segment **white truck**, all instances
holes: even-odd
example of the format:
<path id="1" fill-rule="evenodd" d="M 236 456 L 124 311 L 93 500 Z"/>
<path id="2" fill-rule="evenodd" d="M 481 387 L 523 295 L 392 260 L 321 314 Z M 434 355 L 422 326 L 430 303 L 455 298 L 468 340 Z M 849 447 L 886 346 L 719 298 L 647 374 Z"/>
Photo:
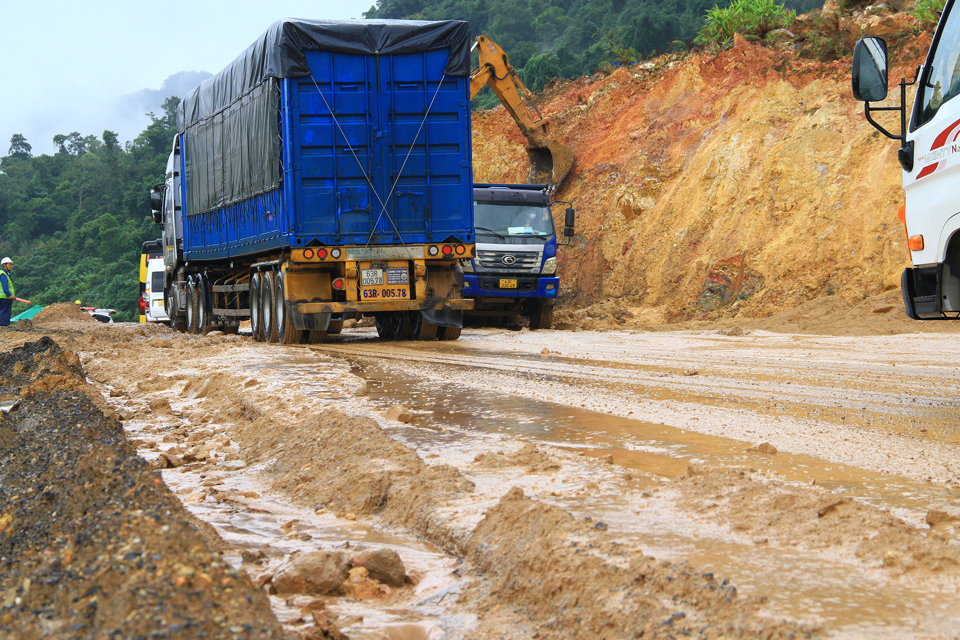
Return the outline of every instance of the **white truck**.
<path id="1" fill-rule="evenodd" d="M 147 264 L 147 273 L 144 293 L 146 322 L 161 322 L 168 323 L 170 319 L 165 311 L 164 290 L 166 270 L 163 257 L 148 259 Z"/>
<path id="2" fill-rule="evenodd" d="M 901 285 L 906 314 L 913 319 L 960 319 L 960 171 L 960 70 L 960 10 L 954 15 L 955 0 L 947 0 L 931 46 L 924 63 L 918 70 L 912 82 L 901 80 L 899 106 L 874 106 L 870 104 L 886 99 L 888 87 L 888 68 L 886 44 L 883 39 L 868 37 L 859 41 L 854 53 L 852 80 L 854 97 L 863 101 L 866 119 L 883 134 L 901 142 L 898 158 L 903 170 L 903 184 L 906 200 L 900 211 L 900 220 L 904 223 L 913 267 L 903 270 Z M 900 113 L 900 132 L 892 133 L 874 120 L 870 114 L 881 111 L 895 111 Z M 906 107 L 906 86 L 917 85 L 916 97 L 909 120 Z"/>

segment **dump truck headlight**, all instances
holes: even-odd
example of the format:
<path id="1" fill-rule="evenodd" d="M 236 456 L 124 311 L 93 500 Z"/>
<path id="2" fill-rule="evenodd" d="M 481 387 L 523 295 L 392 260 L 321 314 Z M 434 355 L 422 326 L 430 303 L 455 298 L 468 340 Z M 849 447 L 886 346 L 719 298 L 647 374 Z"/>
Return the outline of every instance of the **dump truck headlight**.
<path id="1" fill-rule="evenodd" d="M 551 275 L 555 273 L 557 268 L 557 257 L 551 257 L 546 260 L 543 265 L 541 273 L 545 275 Z"/>

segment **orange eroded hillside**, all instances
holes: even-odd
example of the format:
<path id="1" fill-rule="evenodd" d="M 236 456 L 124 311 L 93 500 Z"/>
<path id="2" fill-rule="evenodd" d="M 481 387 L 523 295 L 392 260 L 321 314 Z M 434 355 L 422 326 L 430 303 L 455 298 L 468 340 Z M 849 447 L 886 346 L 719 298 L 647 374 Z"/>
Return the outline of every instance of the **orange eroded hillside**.
<path id="1" fill-rule="evenodd" d="M 773 315 L 819 297 L 834 295 L 853 303 L 898 288 L 901 270 L 909 264 L 903 228 L 896 216 L 903 197 L 895 141 L 885 138 L 868 124 L 850 90 L 850 57 L 827 63 L 799 56 L 803 19 L 793 38 L 781 45 L 759 45 L 738 37 L 732 49 L 670 56 L 559 85 L 539 96 L 541 110 L 552 119 L 553 137 L 573 148 L 577 163 L 556 197 L 574 201 L 578 212 L 575 244 L 561 251 L 562 307 L 572 310 L 616 298 L 649 322 Z M 528 168 L 523 139 L 504 108 L 476 114 L 473 121 L 475 180 L 486 182 L 523 182 Z M 859 35 L 893 33 L 891 54 L 899 64 L 890 72 L 891 86 L 903 75 L 912 76 L 930 42 L 929 34 L 913 36 L 909 17 L 859 15 L 840 18 L 838 30 L 827 27 L 848 53 Z M 895 115 L 883 120 L 896 132 Z M 554 210 L 558 225 L 562 223 L 562 206 Z"/>

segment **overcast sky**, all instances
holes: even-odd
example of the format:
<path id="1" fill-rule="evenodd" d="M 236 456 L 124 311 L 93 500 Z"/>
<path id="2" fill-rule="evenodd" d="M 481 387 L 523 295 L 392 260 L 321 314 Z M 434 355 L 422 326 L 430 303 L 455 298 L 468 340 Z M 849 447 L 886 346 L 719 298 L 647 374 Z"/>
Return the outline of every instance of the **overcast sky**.
<path id="1" fill-rule="evenodd" d="M 154 0 L 0 0 L 0 156 L 6 156 L 12 134 L 21 133 L 33 147 L 33 154 L 54 153 L 53 135 L 75 132 L 100 137 L 105 129 L 118 132 L 121 141 L 130 141 L 150 123 L 141 104 L 145 89 L 160 90 L 169 77 L 184 71 L 216 73 L 237 56 L 275 21 L 282 18 L 339 19 L 361 18 L 375 0 Z"/>

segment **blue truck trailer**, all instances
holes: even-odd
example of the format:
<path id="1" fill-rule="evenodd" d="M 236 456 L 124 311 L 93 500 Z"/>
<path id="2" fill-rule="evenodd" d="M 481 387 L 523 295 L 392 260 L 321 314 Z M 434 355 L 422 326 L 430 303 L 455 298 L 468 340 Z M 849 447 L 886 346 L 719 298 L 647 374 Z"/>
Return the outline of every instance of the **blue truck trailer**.
<path id="1" fill-rule="evenodd" d="M 463 21 L 324 21 L 287 19 L 275 23 L 236 60 L 188 94 L 178 107 L 178 127 L 163 182 L 150 193 L 154 219 L 161 225 L 166 273 L 165 308 L 176 329 L 203 334 L 215 329 L 234 333 L 247 317 L 256 340 L 281 343 L 322 342 L 328 333 L 340 331 L 344 317 L 373 316 L 381 338 L 456 339 L 472 300 L 464 298 L 461 260 L 475 256 L 473 221 L 471 127 L 469 101 L 470 31 Z"/>
<path id="2" fill-rule="evenodd" d="M 564 236 L 568 238 L 574 235 L 575 211 L 568 201 L 551 201 L 548 185 L 508 184 L 478 184 L 473 189 L 476 238 L 476 257 L 462 260 L 465 273 L 464 296 L 474 300 L 474 309 L 466 312 L 482 325 L 502 325 L 519 328 L 521 316 L 528 317 L 530 329 L 551 329 L 554 305 L 560 289 L 557 253 L 559 245 L 553 220 L 552 206 L 566 203 Z"/>

